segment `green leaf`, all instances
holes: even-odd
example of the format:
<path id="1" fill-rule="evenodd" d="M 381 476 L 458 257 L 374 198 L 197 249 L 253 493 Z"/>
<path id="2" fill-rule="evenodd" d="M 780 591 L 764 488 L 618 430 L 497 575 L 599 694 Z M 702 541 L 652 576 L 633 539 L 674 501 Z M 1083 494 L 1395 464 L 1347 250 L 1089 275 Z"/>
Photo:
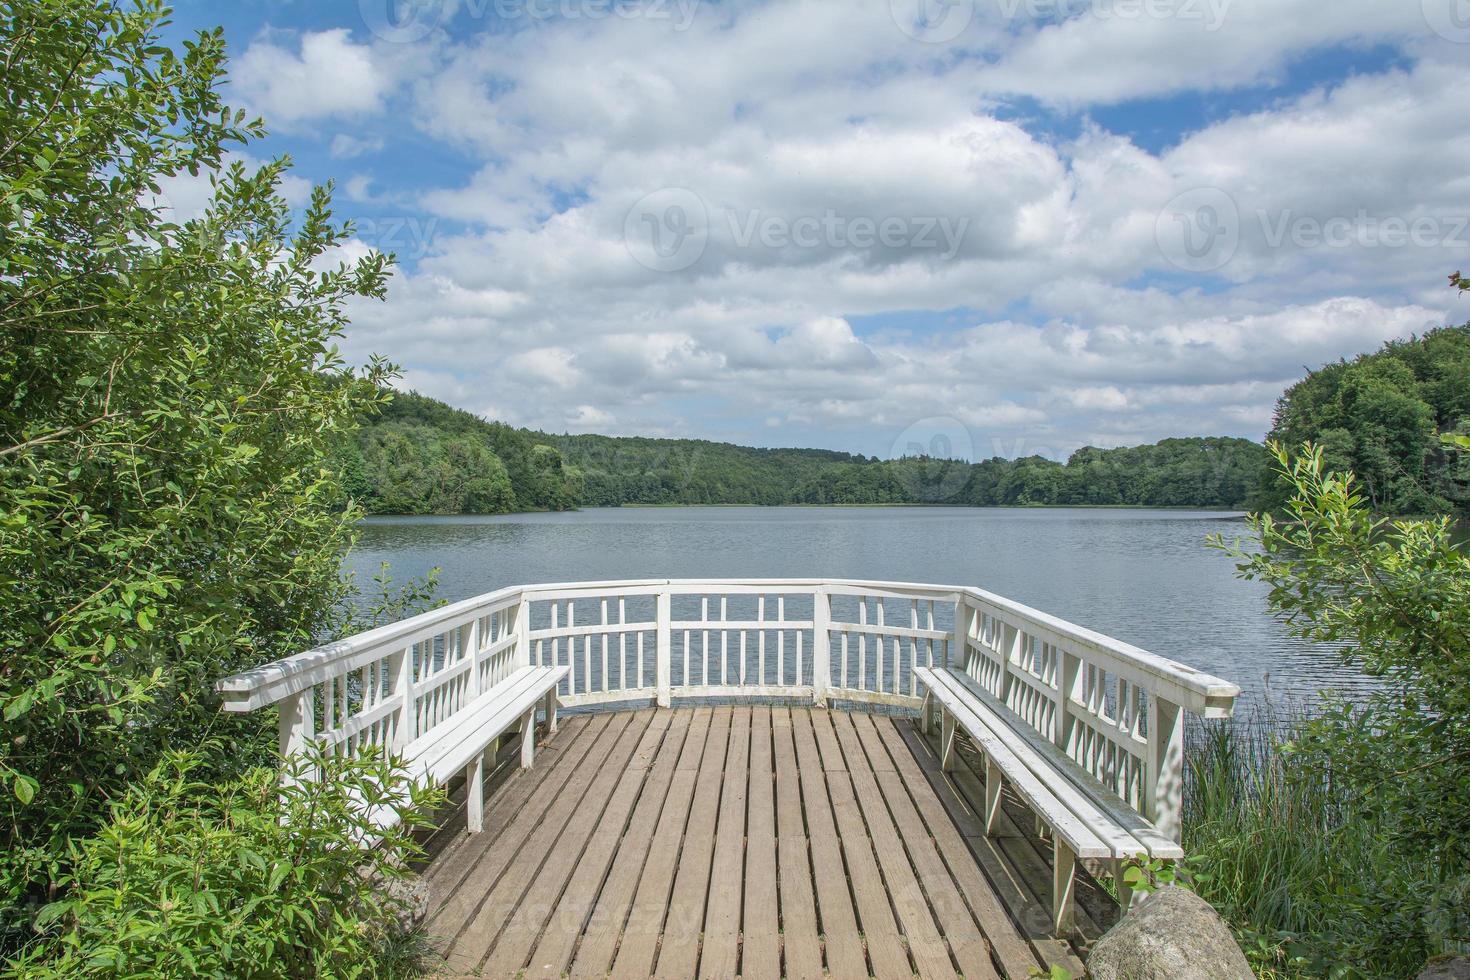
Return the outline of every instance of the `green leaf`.
<path id="1" fill-rule="evenodd" d="M 15 796 L 22 804 L 29 805 L 33 800 L 39 788 L 39 784 L 29 776 L 19 774 L 14 779 L 13 788 Z"/>

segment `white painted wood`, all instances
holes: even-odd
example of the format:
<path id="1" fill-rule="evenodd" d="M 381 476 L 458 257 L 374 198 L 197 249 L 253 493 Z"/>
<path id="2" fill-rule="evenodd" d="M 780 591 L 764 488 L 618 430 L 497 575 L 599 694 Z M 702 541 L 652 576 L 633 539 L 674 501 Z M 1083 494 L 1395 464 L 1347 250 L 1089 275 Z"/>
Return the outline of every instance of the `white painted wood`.
<path id="1" fill-rule="evenodd" d="M 672 698 L 808 698 L 818 703 L 848 701 L 914 708 L 923 705 L 920 669 L 953 666 L 995 699 L 979 721 L 1029 772 L 1061 773 L 1060 795 L 1092 818 L 1116 823 L 1161 854 L 1177 839 L 1183 767 L 1183 713 L 1227 717 L 1240 690 L 1234 685 L 977 588 L 906 583 L 808 579 L 752 580 L 713 579 L 566 583 L 513 587 L 450 605 L 221 680 L 217 685 L 226 710 L 242 712 L 280 703 L 282 750 L 298 751 L 310 742 L 341 753 L 379 744 L 401 753 L 454 732 L 484 708 L 480 697 L 533 665 L 559 665 L 564 704 L 669 703 Z M 672 683 L 672 638 L 676 628 L 684 639 L 685 673 L 677 687 Z M 949 603 L 955 612 L 951 629 L 936 629 L 935 603 Z M 731 598 L 756 605 L 755 619 L 730 619 Z M 813 608 L 811 620 L 786 619 L 787 598 Z M 653 606 L 652 619 L 629 619 L 628 599 Z M 550 628 L 531 629 L 532 604 L 549 611 Z M 886 622 L 889 601 L 909 609 L 902 622 Z M 576 606 L 591 603 L 598 621 L 577 623 Z M 675 598 L 682 609 L 697 608 L 697 619 L 673 621 Z M 645 677 L 645 643 L 653 636 L 653 677 Z M 842 598 L 844 619 L 835 615 L 833 596 Z M 542 709 L 553 724 L 555 697 Z M 795 676 L 787 672 L 789 635 Z M 716 636 L 720 666 L 710 666 Z M 696 636 L 701 646 L 697 661 L 690 653 Z"/>
<path id="2" fill-rule="evenodd" d="M 660 707 L 668 707 L 670 703 L 672 646 L 671 629 L 671 592 L 662 591 L 657 594 L 656 645 L 655 649 L 657 701 Z"/>
<path id="3" fill-rule="evenodd" d="M 1160 831 L 1176 841 L 1182 840 L 1181 818 L 1183 786 L 1184 727 L 1181 707 L 1158 696 L 1149 698 L 1149 750 L 1145 760 L 1146 766 L 1144 789 L 1145 814 Z"/>
<path id="4" fill-rule="evenodd" d="M 535 741 L 534 734 L 535 710 L 532 708 L 525 711 L 520 717 L 520 746 L 521 768 L 531 768 L 534 762 L 534 755 Z"/>
<path id="5" fill-rule="evenodd" d="M 466 788 L 467 828 L 469 833 L 480 833 L 483 829 L 484 795 L 484 751 L 474 754 L 466 770 Z"/>

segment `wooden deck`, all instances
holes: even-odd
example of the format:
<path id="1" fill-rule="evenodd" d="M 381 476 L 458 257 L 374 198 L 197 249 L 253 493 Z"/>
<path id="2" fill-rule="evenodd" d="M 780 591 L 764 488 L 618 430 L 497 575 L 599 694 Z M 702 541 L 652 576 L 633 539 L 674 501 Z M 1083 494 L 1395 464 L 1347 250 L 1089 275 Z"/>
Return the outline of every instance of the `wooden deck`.
<path id="1" fill-rule="evenodd" d="M 743 705 L 599 713 L 571 717 L 538 751 L 534 769 L 502 768 L 478 836 L 446 827 L 447 844 L 424 872 L 433 898 L 426 929 L 444 958 L 446 976 L 533 977 L 1027 977 L 1032 968 L 1060 964 L 1080 977 L 1079 946 L 1048 936 L 1048 846 L 1032 838 L 1021 810 L 1008 811 L 999 838 L 984 837 L 972 801 L 983 798 L 972 754 L 962 749 L 960 771 L 941 776 L 932 750 L 910 720 L 816 709 Z M 1081 881 L 1077 916 L 1080 942 L 1096 936 L 1116 911 L 1090 881 Z"/>

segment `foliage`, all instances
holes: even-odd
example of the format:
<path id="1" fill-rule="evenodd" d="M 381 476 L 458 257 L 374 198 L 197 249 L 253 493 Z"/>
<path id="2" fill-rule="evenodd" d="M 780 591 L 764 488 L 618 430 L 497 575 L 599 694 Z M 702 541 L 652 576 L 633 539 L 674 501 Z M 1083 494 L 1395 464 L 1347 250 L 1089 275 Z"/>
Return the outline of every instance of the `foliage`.
<path id="1" fill-rule="evenodd" d="M 1247 934 L 1247 946 L 1276 951 L 1310 975 L 1410 977 L 1428 956 L 1469 942 L 1470 820 L 1463 802 L 1470 797 L 1470 557 L 1456 548 L 1450 520 L 1393 520 L 1376 516 L 1352 474 L 1330 471 L 1323 448 L 1308 446 L 1297 459 L 1273 445 L 1280 472 L 1292 488 L 1285 523 L 1264 514 L 1250 519 L 1260 550 L 1213 541 L 1238 560 L 1242 576 L 1269 584 L 1269 603 L 1295 634 L 1336 650 L 1345 664 L 1382 679 L 1382 686 L 1356 705 L 1329 697 L 1322 713 L 1299 724 L 1285 741 L 1257 740 L 1241 755 L 1238 742 L 1217 738 L 1196 764 L 1187 846 L 1210 862 L 1210 890 L 1200 889 Z"/>
<path id="2" fill-rule="evenodd" d="M 1378 352 L 1326 365 L 1289 389 L 1278 403 L 1271 439 L 1291 446 L 1311 441 L 1320 448 L 1329 469 L 1355 472 L 1362 492 L 1378 512 L 1394 514 L 1445 514 L 1470 507 L 1470 469 L 1441 443 L 1440 434 L 1470 436 L 1470 325 L 1437 329 L 1411 340 L 1390 342 Z M 1268 470 L 1257 503 L 1265 509 L 1279 510 L 1293 489 L 1290 481 Z"/>
<path id="3" fill-rule="evenodd" d="M 886 460 L 823 450 L 753 448 L 700 440 L 584 435 L 558 437 L 486 421 L 417 394 L 398 394 L 376 419 L 368 420 L 342 461 L 351 493 L 372 513 L 417 514 L 489 513 L 588 506 L 683 504 L 793 505 L 798 504 L 1138 505 L 1143 506 L 1239 507 L 1258 484 L 1267 459 L 1263 447 L 1247 440 L 1226 438 L 1170 439 L 1153 446 L 1108 450 L 1084 447 L 1063 464 L 1040 457 L 977 463 L 920 457 Z"/>
<path id="4" fill-rule="evenodd" d="M 360 372 L 345 367 L 335 349 L 348 299 L 382 295 L 388 260 L 376 255 L 347 266 L 330 259 L 351 228 L 333 224 L 327 189 L 317 189 L 304 212 L 294 213 L 278 190 L 288 162 L 279 160 L 252 172 L 225 154 L 260 135 L 264 127 L 223 105 L 224 41 L 219 31 L 200 34 L 176 52 L 158 44 L 167 13 L 158 0 L 121 5 L 101 0 L 0 0 L 0 222 L 0 651 L 0 812 L 0 950 L 26 942 L 35 909 L 70 892 L 80 945 L 101 935 L 105 904 L 88 897 L 110 880 L 142 902 L 147 883 L 106 877 L 116 853 L 204 854 L 264 832 L 259 776 L 240 773 L 270 760 L 272 718 L 221 716 L 211 682 L 223 674 L 295 652 L 339 628 L 350 590 L 339 569 L 359 512 L 347 505 L 332 452 L 382 399 L 391 371 L 377 360 Z M 154 805 L 160 764 L 170 747 L 198 745 L 207 731 L 222 747 L 188 776 L 191 787 Z M 215 192 L 205 215 L 180 224 L 155 203 L 164 182 L 212 176 Z M 206 804 L 198 782 L 232 803 L 192 844 L 184 814 Z"/>
<path id="5" fill-rule="evenodd" d="M 169 753 L 112 808 L 109 820 L 95 836 L 77 843 L 64 884 L 74 885 L 65 898 L 44 908 L 38 920 L 48 935 L 11 966 L 18 974 L 35 978 L 181 976 L 239 977 L 383 976 L 383 965 L 403 961 L 393 947 L 404 940 L 387 926 L 410 912 L 409 862 L 421 854 L 411 835 L 424 824 L 422 814 L 442 801 L 442 793 L 413 785 L 380 756 L 297 760 L 284 787 L 276 767 L 260 767 L 222 785 L 209 779 L 202 752 Z M 403 821 L 388 832 L 378 830 L 365 815 L 377 805 L 396 811 Z M 379 840 L 370 856 L 363 855 L 362 841 Z M 229 747 L 216 742 L 208 749 L 224 753 Z"/>
<path id="6" fill-rule="evenodd" d="M 582 502 L 583 488 L 581 473 L 566 463 L 551 437 L 485 421 L 437 401 L 410 393 L 399 393 L 360 430 L 355 441 L 346 442 L 344 465 L 351 475 L 346 487 L 370 514 L 406 514 L 502 513 L 523 510 L 566 510 Z"/>

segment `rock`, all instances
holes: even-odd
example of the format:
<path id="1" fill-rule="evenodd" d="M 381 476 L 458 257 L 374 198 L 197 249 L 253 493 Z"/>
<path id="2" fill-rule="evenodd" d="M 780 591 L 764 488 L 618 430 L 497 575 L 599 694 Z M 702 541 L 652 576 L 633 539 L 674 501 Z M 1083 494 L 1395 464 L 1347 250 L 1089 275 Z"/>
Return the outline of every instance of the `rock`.
<path id="1" fill-rule="evenodd" d="M 390 877 L 373 872 L 368 878 L 374 891 L 395 906 L 396 925 L 400 933 L 405 935 L 414 932 L 428 916 L 431 895 L 428 884 L 419 876 L 414 874 L 403 877 Z"/>
<path id="2" fill-rule="evenodd" d="M 1147 897 L 1096 943 L 1087 959 L 1088 974 L 1096 980 L 1254 980 L 1254 974 L 1227 926 L 1214 909 L 1190 890 L 1168 886 Z"/>
<path id="3" fill-rule="evenodd" d="M 1431 960 L 1419 975 L 1417 980 L 1470 980 L 1470 957 L 1458 956 L 1460 957 L 1439 957 Z"/>

